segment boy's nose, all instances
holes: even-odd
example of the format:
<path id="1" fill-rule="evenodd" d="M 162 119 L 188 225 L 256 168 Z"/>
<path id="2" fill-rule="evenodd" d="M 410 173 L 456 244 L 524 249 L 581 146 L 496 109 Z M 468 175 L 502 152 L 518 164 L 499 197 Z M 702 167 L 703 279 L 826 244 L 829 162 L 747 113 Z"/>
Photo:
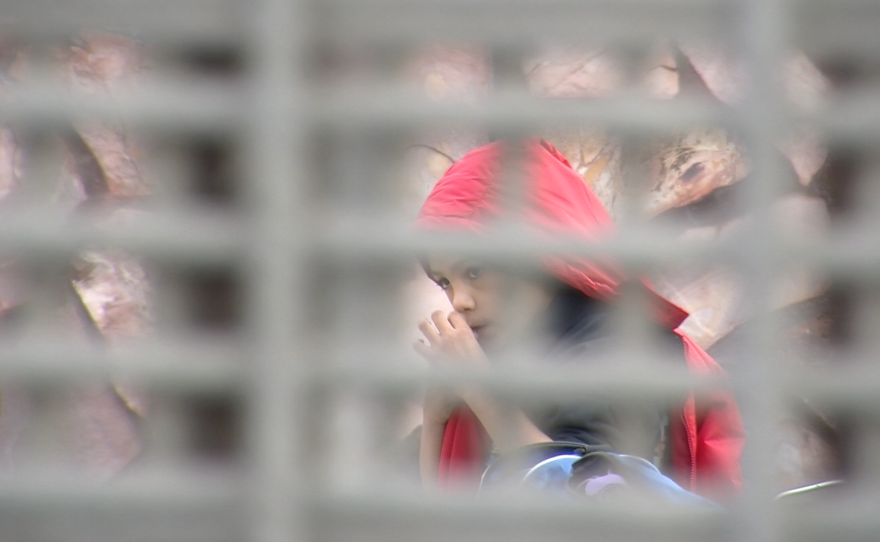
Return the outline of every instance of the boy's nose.
<path id="1" fill-rule="evenodd" d="M 475 305 L 473 296 L 467 287 L 458 287 L 453 289 L 453 294 L 451 302 L 454 310 L 458 312 L 473 310 Z"/>

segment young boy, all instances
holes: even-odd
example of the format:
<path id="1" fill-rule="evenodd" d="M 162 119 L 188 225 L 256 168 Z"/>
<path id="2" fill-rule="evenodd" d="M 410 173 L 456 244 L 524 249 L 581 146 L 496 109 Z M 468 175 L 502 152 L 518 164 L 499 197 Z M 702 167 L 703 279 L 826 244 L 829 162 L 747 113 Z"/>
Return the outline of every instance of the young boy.
<path id="1" fill-rule="evenodd" d="M 704 404 L 691 396 L 682 399 L 683 406 L 672 413 L 663 408 L 625 405 L 601 397 L 580 405 L 558 404 L 535 409 L 509 405 L 483 390 L 465 387 L 451 396 L 432 391 L 425 397 L 420 462 L 423 480 L 445 486 L 478 476 L 484 470 L 490 447 L 503 454 L 528 445 L 560 441 L 606 446 L 617 452 L 650 458 L 664 429 L 670 474 L 685 489 L 712 495 L 729 493 L 741 485 L 739 461 L 743 440 L 742 424 L 731 394 L 718 390 Z M 424 337 L 415 347 L 432 364 L 462 364 L 489 369 L 492 352 L 516 346 L 517 339 L 523 335 L 544 336 L 547 359 L 584 359 L 614 336 L 606 302 L 613 298 L 623 277 L 607 266 L 581 258 L 539 255 L 544 274 L 520 274 L 494 268 L 464 254 L 430 254 L 422 261 L 427 273 L 446 293 L 455 311 L 447 315 L 439 311 L 418 325 Z M 544 141 L 528 141 L 522 148 L 522 172 L 525 178 L 521 217 L 537 235 L 578 237 L 592 241 L 613 231 L 611 219 L 594 194 L 558 151 Z M 498 177 L 506 145 L 495 143 L 476 149 L 452 166 L 435 186 L 419 213 L 415 226 L 421 230 L 462 231 L 480 235 L 504 214 Z M 680 349 L 691 371 L 700 374 L 721 373 L 721 369 L 703 350 L 676 329 L 688 314 L 649 289 L 653 320 Z M 512 295 L 517 299 L 514 319 L 503 305 Z"/>

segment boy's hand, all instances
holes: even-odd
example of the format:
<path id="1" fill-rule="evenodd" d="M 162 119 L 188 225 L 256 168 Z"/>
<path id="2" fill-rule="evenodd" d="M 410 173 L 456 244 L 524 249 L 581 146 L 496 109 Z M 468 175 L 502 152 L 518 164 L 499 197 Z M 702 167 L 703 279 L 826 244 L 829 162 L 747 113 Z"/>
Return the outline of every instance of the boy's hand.
<path id="1" fill-rule="evenodd" d="M 433 312 L 430 319 L 423 319 L 419 324 L 419 328 L 425 338 L 416 342 L 413 347 L 432 364 L 488 365 L 488 360 L 483 350 L 472 331 L 461 314 L 454 311 L 447 316 L 440 310 Z"/>

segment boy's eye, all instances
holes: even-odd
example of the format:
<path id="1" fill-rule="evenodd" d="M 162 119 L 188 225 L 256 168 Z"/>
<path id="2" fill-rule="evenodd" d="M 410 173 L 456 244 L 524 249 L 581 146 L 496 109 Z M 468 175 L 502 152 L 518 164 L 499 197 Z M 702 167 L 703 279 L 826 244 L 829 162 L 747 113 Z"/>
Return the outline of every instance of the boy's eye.
<path id="1" fill-rule="evenodd" d="M 484 270 L 480 267 L 472 266 L 466 269 L 466 274 L 467 278 L 472 280 L 477 278 L 481 276 Z"/>
<path id="2" fill-rule="evenodd" d="M 437 278 L 439 279 L 435 279 L 436 284 L 443 290 L 444 290 L 448 289 L 451 285 L 450 281 L 448 279 L 444 278 Z"/>

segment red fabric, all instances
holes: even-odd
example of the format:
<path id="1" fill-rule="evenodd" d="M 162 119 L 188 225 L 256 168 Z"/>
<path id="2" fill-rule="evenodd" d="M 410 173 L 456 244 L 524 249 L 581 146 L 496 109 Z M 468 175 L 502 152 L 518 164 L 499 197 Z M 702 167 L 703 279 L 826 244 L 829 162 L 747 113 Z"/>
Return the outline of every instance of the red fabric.
<path id="1" fill-rule="evenodd" d="M 527 180 L 525 204 L 522 211 L 525 222 L 543 234 L 573 236 L 594 242 L 613 232 L 613 222 L 598 198 L 559 152 L 547 142 L 531 140 L 522 145 L 522 170 Z M 673 424 L 672 438 L 675 475 L 683 487 L 697 491 L 707 489 L 710 482 L 716 487 L 735 488 L 741 485 L 739 462 L 742 445 L 742 427 L 732 395 L 719 392 L 711 397 L 710 403 L 689 396 L 683 408 L 680 423 Z M 474 150 L 453 165 L 437 183 L 424 204 L 416 220 L 417 229 L 445 231 L 459 229 L 485 233 L 499 220 L 504 206 L 497 177 L 505 149 L 503 143 L 493 143 Z M 440 486 L 455 485 L 460 478 L 472 475 L 474 468 L 482 467 L 488 453 L 487 439 L 480 423 L 467 408 L 456 411 L 447 423 L 440 459 Z M 600 263 L 580 258 L 563 258 L 548 256 L 543 260 L 550 273 L 591 297 L 606 300 L 613 296 L 624 276 L 606 262 Z M 687 316 L 686 312 L 655 293 L 648 284 L 655 319 L 669 329 L 675 329 Z M 703 374 L 722 370 L 702 349 L 683 335 L 687 361 L 692 371 Z"/>
<path id="2" fill-rule="evenodd" d="M 692 394 L 686 399 L 679 418 L 671 420 L 670 440 L 673 444 L 672 455 L 674 472 L 673 476 L 681 486 L 701 494 L 720 499 L 737 492 L 742 488 L 742 481 L 739 460 L 742 452 L 745 436 L 738 409 L 732 393 L 722 389 L 716 389 L 696 397 Z M 675 330 L 683 342 L 688 367 L 693 374 L 704 376 L 723 375 L 723 370 L 705 351 L 679 330 Z"/>
<path id="3" fill-rule="evenodd" d="M 470 409 L 465 406 L 460 406 L 452 413 L 445 428 L 441 451 L 441 459 L 438 471 L 438 477 L 441 487 L 450 488 L 471 485 L 480 478 L 489 448 L 488 438 L 479 421 Z"/>

